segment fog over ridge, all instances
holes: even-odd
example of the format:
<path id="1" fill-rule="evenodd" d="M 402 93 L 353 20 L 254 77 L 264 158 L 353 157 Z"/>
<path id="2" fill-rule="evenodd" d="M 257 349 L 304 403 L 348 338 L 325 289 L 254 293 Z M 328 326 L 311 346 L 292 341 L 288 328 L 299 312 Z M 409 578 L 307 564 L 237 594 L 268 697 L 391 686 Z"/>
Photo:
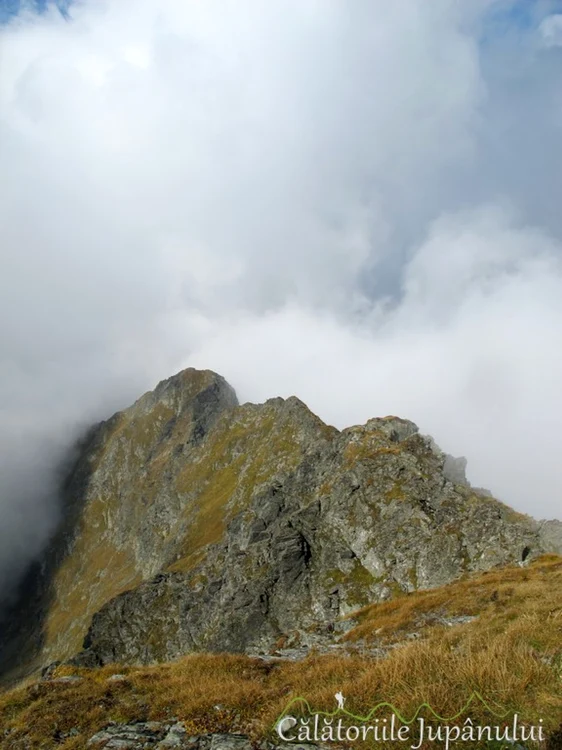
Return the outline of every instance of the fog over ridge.
<path id="1" fill-rule="evenodd" d="M 245 401 L 297 394 L 326 421 L 342 427 L 390 412 L 413 420 L 448 452 L 468 457 L 468 479 L 535 517 L 560 517 L 561 480 L 557 468 L 562 376 L 562 218 L 558 206 L 562 185 L 562 113 L 557 98 L 562 67 L 562 2 L 495 0 L 376 1 L 257 0 L 84 0 L 71 4 L 65 18 L 52 6 L 42 15 L 25 10 L 0 27 L 0 247 L 2 262 L 0 281 L 0 590 L 5 590 L 44 543 L 57 517 L 53 470 L 83 427 L 130 403 L 159 380 L 188 365 L 213 369 L 225 376 Z"/>

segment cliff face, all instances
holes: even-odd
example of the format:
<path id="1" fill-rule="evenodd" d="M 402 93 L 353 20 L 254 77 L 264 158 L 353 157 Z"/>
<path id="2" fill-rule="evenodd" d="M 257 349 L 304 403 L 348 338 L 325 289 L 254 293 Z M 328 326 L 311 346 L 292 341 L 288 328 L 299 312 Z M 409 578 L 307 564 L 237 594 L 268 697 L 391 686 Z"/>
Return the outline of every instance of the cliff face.
<path id="1" fill-rule="evenodd" d="M 549 526 L 548 541 L 537 524 L 465 483 L 462 462 L 450 459 L 412 423 L 392 416 L 340 431 L 326 425 L 296 398 L 272 399 L 261 405 L 238 405 L 233 389 L 216 373 L 189 369 L 159 384 L 155 390 L 93 430 L 67 482 L 65 506 L 73 518 L 72 529 L 60 534 L 50 559 L 56 559 L 41 615 L 43 634 L 37 666 L 76 656 L 83 663 L 162 661 L 195 650 L 266 651 L 279 641 L 310 643 L 343 627 L 340 617 L 365 604 L 386 599 L 405 591 L 442 585 L 467 572 L 533 556 L 557 547 L 558 531 Z"/>

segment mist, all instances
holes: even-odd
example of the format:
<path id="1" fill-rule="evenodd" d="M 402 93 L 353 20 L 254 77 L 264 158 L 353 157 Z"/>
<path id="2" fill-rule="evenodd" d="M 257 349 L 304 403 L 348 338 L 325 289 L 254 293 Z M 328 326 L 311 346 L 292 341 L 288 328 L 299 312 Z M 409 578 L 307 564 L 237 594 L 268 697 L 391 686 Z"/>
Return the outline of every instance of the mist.
<path id="1" fill-rule="evenodd" d="M 40 13 L 26 6 L 0 26 L 0 340 L 0 590 L 6 593 L 45 544 L 57 520 L 56 471 L 68 448 L 87 425 L 125 407 L 158 381 L 187 365 L 214 369 L 226 377 L 244 401 L 296 394 L 326 421 L 341 427 L 391 413 L 413 420 L 448 452 L 468 458 L 468 478 L 519 510 L 540 517 L 561 517 L 557 443 L 562 411 L 562 217 L 559 206 L 562 184 L 560 83 L 562 72 L 562 2 L 415 0 L 337 2 L 333 0 L 206 0 L 86 0 L 70 4 L 63 15 L 53 4 Z"/>

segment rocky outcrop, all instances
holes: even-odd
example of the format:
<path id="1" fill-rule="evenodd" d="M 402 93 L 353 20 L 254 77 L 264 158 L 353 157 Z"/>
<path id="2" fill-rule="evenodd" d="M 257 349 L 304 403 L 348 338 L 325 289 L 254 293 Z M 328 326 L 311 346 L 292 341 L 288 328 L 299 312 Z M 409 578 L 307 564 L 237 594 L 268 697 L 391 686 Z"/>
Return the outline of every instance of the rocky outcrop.
<path id="1" fill-rule="evenodd" d="M 88 748 L 130 750 L 144 750 L 149 747 L 158 750 L 170 750 L 174 748 L 198 750 L 209 749 L 213 746 L 213 736 L 201 738 L 188 736 L 184 727 L 181 723 L 146 722 L 136 722 L 128 724 L 111 724 L 90 738 L 87 744 Z M 230 746 L 234 750 L 234 747 L 242 749 L 241 743 L 234 742 Z M 250 749 L 251 745 L 245 737 L 245 743 L 244 747 Z"/>
<path id="2" fill-rule="evenodd" d="M 329 746 L 311 743 L 292 744 L 263 741 L 256 745 L 247 735 L 233 734 L 213 734 L 189 736 L 181 723 L 174 724 L 159 722 L 138 722 L 129 724 L 112 724 L 92 737 L 86 746 L 94 750 L 103 748 L 107 750 L 173 750 L 286 750 L 290 748 L 306 750 L 320 750 Z"/>
<path id="3" fill-rule="evenodd" d="M 549 521 L 544 521 L 539 524 L 539 532 L 541 545 L 547 552 L 562 555 L 562 521 L 556 520 L 551 520 Z"/>
<path id="4" fill-rule="evenodd" d="M 93 429 L 66 485 L 66 505 L 77 516 L 72 531 L 64 532 L 64 550 L 51 577 L 49 602 L 44 612 L 44 638 L 37 664 L 72 659 L 75 663 L 99 664 L 111 661 L 147 663 L 171 659 L 194 650 L 267 652 L 277 644 L 309 644 L 345 629 L 344 616 L 361 606 L 419 588 L 438 587 L 469 571 L 476 571 L 538 555 L 549 546 L 537 524 L 467 484 L 463 462 L 446 455 L 410 421 L 394 417 L 379 418 L 339 431 L 323 423 L 298 398 L 273 398 L 263 404 L 238 404 L 233 389 L 216 373 L 189 369 L 161 383 L 132 406 Z"/>

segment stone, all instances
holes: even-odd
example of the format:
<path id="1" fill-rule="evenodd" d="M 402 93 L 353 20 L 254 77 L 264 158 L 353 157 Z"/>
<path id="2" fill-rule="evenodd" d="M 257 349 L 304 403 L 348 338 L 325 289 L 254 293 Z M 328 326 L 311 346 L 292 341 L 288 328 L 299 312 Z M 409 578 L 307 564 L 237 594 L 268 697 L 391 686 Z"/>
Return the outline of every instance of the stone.
<path id="1" fill-rule="evenodd" d="M 546 551 L 556 554 L 562 555 L 562 521 L 559 520 L 541 521 L 539 532 L 542 546 L 544 547 Z"/>
<path id="2" fill-rule="evenodd" d="M 179 722 L 169 727 L 167 734 L 159 744 L 158 747 L 161 750 L 176 748 L 185 748 L 187 745 L 187 733 L 183 725 Z"/>
<path id="3" fill-rule="evenodd" d="M 456 484 L 467 485 L 469 484 L 466 477 L 467 458 L 463 457 L 456 458 L 447 454 L 443 466 L 443 474 L 448 480 Z"/>
<path id="4" fill-rule="evenodd" d="M 88 740 L 87 748 L 104 748 L 104 750 L 143 750 L 147 748 L 158 748 L 161 741 L 163 741 L 168 733 L 169 727 L 163 723 L 155 722 L 137 722 L 129 724 L 117 724 L 108 726 Z"/>
<path id="5" fill-rule="evenodd" d="M 247 750 L 249 743 L 248 737 L 244 735 L 226 734 L 213 734 L 211 744 L 211 750 Z"/>
<path id="6" fill-rule="evenodd" d="M 86 747 L 94 749 L 98 748 L 106 750 L 167 750 L 171 748 L 197 750 L 254 750 L 254 745 L 248 736 L 237 734 L 214 734 L 194 736 L 188 736 L 182 724 L 171 725 L 157 722 L 135 722 L 137 723 L 110 725 L 89 739 Z M 276 744 L 269 741 L 262 741 L 259 746 L 260 750 L 326 750 L 328 746 L 312 743 L 304 743 L 292 744 L 282 743 Z"/>

